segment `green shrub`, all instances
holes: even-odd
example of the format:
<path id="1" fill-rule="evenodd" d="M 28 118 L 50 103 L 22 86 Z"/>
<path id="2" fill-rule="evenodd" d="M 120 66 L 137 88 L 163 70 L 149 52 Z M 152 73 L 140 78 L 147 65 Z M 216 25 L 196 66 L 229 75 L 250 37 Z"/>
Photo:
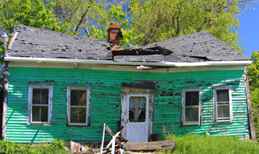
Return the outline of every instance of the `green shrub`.
<path id="1" fill-rule="evenodd" d="M 175 149 L 172 153 L 183 154 L 190 154 L 188 153 L 195 154 L 254 154 L 259 153 L 259 144 L 257 143 L 252 142 L 248 140 L 240 140 L 239 138 L 235 137 L 220 136 L 218 137 L 208 136 L 204 135 L 204 136 L 189 134 L 184 136 L 166 135 L 165 138 L 167 140 L 174 140 L 175 142 Z M 167 153 L 163 151 L 159 152 L 165 153 Z"/>
<path id="2" fill-rule="evenodd" d="M 42 144 L 38 146 L 32 145 L 25 145 L 21 143 L 17 143 L 6 141 L 4 141 L 0 140 L 0 153 L 17 154 L 23 153 L 21 154 L 67 154 L 72 152 L 70 152 L 65 150 L 65 144 L 64 142 L 60 140 L 58 141 L 54 141 L 50 144 Z"/>

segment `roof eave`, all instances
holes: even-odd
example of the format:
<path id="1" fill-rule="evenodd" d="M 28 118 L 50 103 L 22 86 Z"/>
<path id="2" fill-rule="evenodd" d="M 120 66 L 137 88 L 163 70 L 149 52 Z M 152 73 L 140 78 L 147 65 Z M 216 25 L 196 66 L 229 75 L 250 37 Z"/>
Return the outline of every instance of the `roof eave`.
<path id="1" fill-rule="evenodd" d="M 194 62 L 190 63 L 184 62 L 155 62 L 151 63 L 143 62 L 123 62 L 111 61 L 95 60 L 91 60 L 71 59 L 67 59 L 47 58 L 37 58 L 19 57 L 5 57 L 4 59 L 5 61 L 24 62 L 33 62 L 40 63 L 38 62 L 47 63 L 75 63 L 94 64 L 114 65 L 141 65 L 158 66 L 177 67 L 188 67 L 207 66 L 220 66 L 239 65 L 245 65 L 250 64 L 253 62 L 251 61 L 220 61 L 200 62 Z"/>

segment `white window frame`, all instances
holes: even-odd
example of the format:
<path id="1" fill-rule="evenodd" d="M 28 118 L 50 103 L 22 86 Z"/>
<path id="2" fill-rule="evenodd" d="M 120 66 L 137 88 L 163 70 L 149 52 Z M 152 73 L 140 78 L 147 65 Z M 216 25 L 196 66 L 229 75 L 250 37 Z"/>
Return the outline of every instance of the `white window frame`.
<path id="1" fill-rule="evenodd" d="M 53 85 L 29 85 L 28 100 L 28 125 L 51 125 L 52 123 L 52 106 L 53 90 Z M 48 106 L 48 121 L 46 122 L 40 122 L 32 121 L 32 107 L 35 106 Z M 49 91 L 48 101 L 48 105 L 42 105 L 44 104 L 38 105 L 34 104 L 34 105 L 32 104 L 33 98 L 32 100 L 33 96 L 33 89 L 48 89 Z"/>
<path id="2" fill-rule="evenodd" d="M 202 92 L 202 88 L 200 87 L 196 88 L 183 88 L 182 91 L 182 124 L 183 126 L 196 125 L 200 125 L 201 109 L 201 102 Z M 186 123 L 185 120 L 186 116 L 185 118 L 186 107 L 185 104 L 185 100 L 186 92 L 195 92 L 193 91 L 198 91 L 199 93 L 199 101 L 198 108 L 199 106 L 198 113 L 198 122 L 190 122 Z"/>
<path id="3" fill-rule="evenodd" d="M 213 89 L 213 98 L 214 104 L 213 102 L 214 106 L 213 104 L 214 110 L 214 122 L 217 123 L 224 123 L 233 122 L 233 117 L 232 102 L 232 94 L 231 85 L 227 86 L 214 86 Z M 216 91 L 219 90 L 228 90 L 229 92 L 229 110 L 230 120 L 218 120 L 217 109 L 217 93 Z"/>
<path id="4" fill-rule="evenodd" d="M 90 95 L 91 97 L 90 87 L 88 86 L 67 86 L 67 111 L 68 125 L 71 126 L 90 126 Z M 86 123 L 71 123 L 70 120 L 71 110 L 70 110 L 72 106 L 70 106 L 70 100 L 71 90 L 86 90 L 87 94 L 86 103 Z M 79 106 L 74 106 L 77 107 Z"/>

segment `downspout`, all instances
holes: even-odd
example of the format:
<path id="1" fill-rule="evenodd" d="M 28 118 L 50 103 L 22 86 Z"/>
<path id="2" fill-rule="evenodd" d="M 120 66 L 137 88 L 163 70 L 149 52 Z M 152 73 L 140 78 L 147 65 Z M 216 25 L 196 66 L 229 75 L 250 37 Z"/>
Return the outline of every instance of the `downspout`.
<path id="1" fill-rule="evenodd" d="M 247 102 L 248 114 L 249 126 L 250 134 L 250 138 L 255 141 L 256 139 L 254 125 L 252 113 L 251 101 L 250 96 L 249 84 L 248 79 L 247 67 L 246 67 L 244 72 L 245 76 L 245 82 L 246 94 Z"/>

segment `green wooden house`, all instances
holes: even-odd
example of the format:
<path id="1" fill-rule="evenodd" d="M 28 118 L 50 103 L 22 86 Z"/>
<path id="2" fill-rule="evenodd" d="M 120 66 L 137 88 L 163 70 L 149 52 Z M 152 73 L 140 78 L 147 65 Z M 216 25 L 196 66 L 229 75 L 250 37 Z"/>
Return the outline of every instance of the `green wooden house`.
<path id="1" fill-rule="evenodd" d="M 121 139 L 133 142 L 146 142 L 152 134 L 163 134 L 163 127 L 177 135 L 190 133 L 205 134 L 213 136 L 226 135 L 255 139 L 248 85 L 246 70 L 246 65 L 251 63 L 248 58 L 236 51 L 205 31 L 170 39 L 140 47 L 135 47 L 130 45 L 128 49 L 118 49 L 121 36 L 119 25 L 113 24 L 109 30 L 109 41 L 78 37 L 20 25 L 15 26 L 13 36 L 8 43 L 5 59 L 6 64 L 5 77 L 5 99 L 3 103 L 3 118 L 2 137 L 9 141 L 28 143 L 50 142 L 55 139 L 95 142 L 101 142 L 103 125 L 105 123 L 115 132 L 122 130 Z"/>

